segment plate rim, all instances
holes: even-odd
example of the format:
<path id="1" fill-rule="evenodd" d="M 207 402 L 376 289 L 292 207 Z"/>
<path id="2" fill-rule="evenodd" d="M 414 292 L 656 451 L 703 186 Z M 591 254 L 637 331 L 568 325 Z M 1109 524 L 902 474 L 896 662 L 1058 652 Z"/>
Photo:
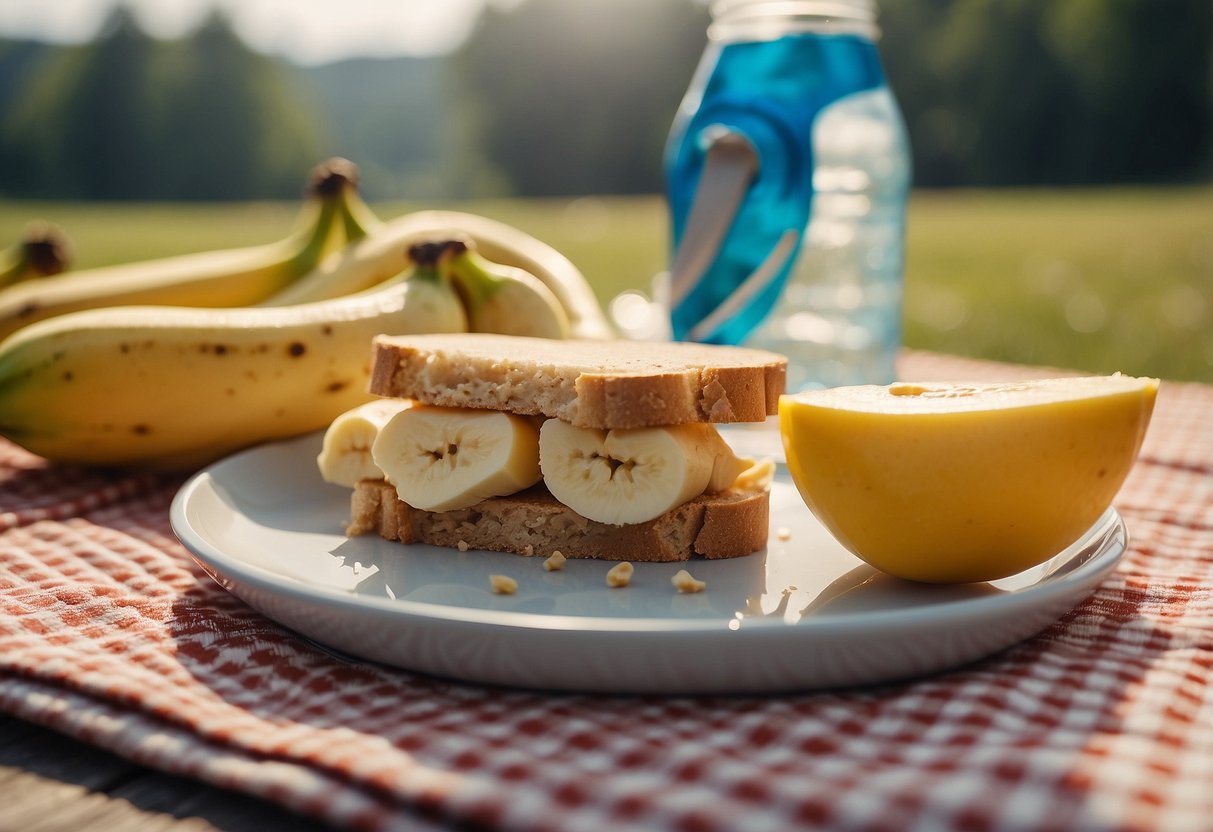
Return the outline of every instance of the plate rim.
<path id="1" fill-rule="evenodd" d="M 170 526 L 193 560 L 226 591 L 232 591 L 216 574 L 277 597 L 287 594 L 291 600 L 339 607 L 345 611 L 385 614 L 407 621 L 440 622 L 444 624 L 490 626 L 514 630 L 580 633 L 592 629 L 613 635 L 678 634 L 683 637 L 716 636 L 725 628 L 739 635 L 770 632 L 803 634 L 806 639 L 820 634 L 861 632 L 870 628 L 886 628 L 902 622 L 948 624 L 950 620 L 974 621 L 987 616 L 996 617 L 1021 604 L 1046 605 L 1113 570 L 1128 548 L 1129 532 L 1116 506 L 1110 506 L 1090 528 L 1052 559 L 1081 545 L 1107 539 L 1104 549 L 1058 577 L 1045 577 L 1025 587 L 997 594 L 917 607 L 805 616 L 791 622 L 782 617 L 704 618 L 673 619 L 646 617 L 572 616 L 455 606 L 434 602 L 360 595 L 309 583 L 244 561 L 218 549 L 188 521 L 189 504 L 220 467 L 236 464 L 250 456 L 313 440 L 319 431 L 253 447 L 214 462 L 190 476 L 177 490 L 170 505 Z"/>

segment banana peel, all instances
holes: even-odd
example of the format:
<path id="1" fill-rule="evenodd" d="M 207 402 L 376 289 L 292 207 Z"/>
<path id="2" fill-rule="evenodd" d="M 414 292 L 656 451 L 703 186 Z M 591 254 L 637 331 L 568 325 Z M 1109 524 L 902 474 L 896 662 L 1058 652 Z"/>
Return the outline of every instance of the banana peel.
<path id="1" fill-rule="evenodd" d="M 256 304 L 312 272 L 325 256 L 349 243 L 352 234 L 366 236 L 354 223 L 345 221 L 351 209 L 345 203 L 362 203 L 357 191 L 357 170 L 345 159 L 331 159 L 312 170 L 295 230 L 282 240 L 259 246 L 209 251 L 28 279 L 0 291 L 0 340 L 30 323 L 85 309 L 138 305 L 162 305 L 207 308 L 232 308 Z"/>
<path id="2" fill-rule="evenodd" d="M 379 333 L 454 332 L 466 330 L 466 314 L 451 285 L 412 277 L 360 295 L 286 308 L 194 309 L 175 307 L 123 307 L 77 312 L 30 325 L 0 344 L 0 434 L 34 453 L 53 460 L 83 464 L 181 470 L 194 468 L 253 444 L 321 429 L 343 412 L 371 399 L 366 391 L 370 370 L 370 342 Z"/>
<path id="3" fill-rule="evenodd" d="M 233 306 L 203 306 L 190 281 L 172 283 L 174 303 L 141 305 L 157 293 L 106 296 L 107 303 L 123 296 L 124 304 L 66 312 L 67 304 L 45 319 L 4 327 L 15 287 L 0 294 L 0 364 L 0 435 L 50 460 L 83 464 L 187 471 L 258 442 L 284 438 L 329 426 L 340 414 L 366 402 L 371 340 L 374 335 L 468 331 L 470 316 L 449 272 L 417 263 L 409 253 L 413 244 L 454 235 L 471 239 L 487 264 L 503 274 L 517 268 L 533 275 L 552 314 L 568 323 L 556 335 L 606 339 L 614 335 L 585 277 L 564 255 L 533 237 L 497 221 L 462 212 L 423 210 L 381 224 L 342 186 L 343 196 L 326 203 L 331 227 L 322 233 L 313 221 L 307 246 L 313 254 L 339 234 L 358 236 L 302 275 L 292 274 L 288 287 L 256 300 L 228 297 Z M 227 281 L 239 271 L 264 294 L 266 274 L 247 269 L 250 256 L 263 258 L 262 269 L 282 271 L 282 257 L 268 266 L 266 252 L 294 245 L 293 262 L 299 264 L 298 239 L 267 248 L 204 253 L 212 292 L 218 263 Z M 185 258 L 177 266 L 185 271 L 198 265 Z"/>
<path id="4" fill-rule="evenodd" d="M 419 244 L 452 239 L 466 239 L 485 260 L 504 266 L 516 268 L 535 277 L 551 291 L 567 316 L 571 337 L 596 339 L 613 338 L 615 334 L 585 276 L 566 256 L 545 242 L 508 224 L 473 213 L 445 210 L 426 210 L 408 213 L 376 225 L 366 237 L 330 255 L 310 274 L 265 301 L 264 305 L 286 305 L 327 299 L 365 290 L 407 270 L 412 263 L 409 250 Z"/>

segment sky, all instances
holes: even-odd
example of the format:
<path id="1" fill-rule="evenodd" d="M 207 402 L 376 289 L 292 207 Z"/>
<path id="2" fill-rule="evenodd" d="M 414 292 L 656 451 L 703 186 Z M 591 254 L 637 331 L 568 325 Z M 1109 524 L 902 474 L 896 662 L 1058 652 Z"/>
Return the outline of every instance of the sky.
<path id="1" fill-rule="evenodd" d="M 305 64 L 317 64 L 359 56 L 388 57 L 441 54 L 458 46 L 468 34 L 484 4 L 509 5 L 509 0 L 125 0 L 147 31 L 156 37 L 173 38 L 188 32 L 216 5 L 226 10 L 238 33 L 252 48 Z M 79 43 L 91 38 L 119 0 L 0 0 L 0 38 L 30 38 L 61 43 Z"/>

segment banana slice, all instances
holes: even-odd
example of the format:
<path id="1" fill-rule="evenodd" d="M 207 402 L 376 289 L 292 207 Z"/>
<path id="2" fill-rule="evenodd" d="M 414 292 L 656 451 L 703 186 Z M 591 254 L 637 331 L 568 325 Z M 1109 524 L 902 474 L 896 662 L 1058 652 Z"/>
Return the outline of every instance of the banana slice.
<path id="1" fill-rule="evenodd" d="M 714 493 L 726 490 L 739 484 L 744 475 L 749 476 L 748 472 L 761 463 L 757 463 L 753 458 L 736 456 L 730 447 L 712 426 L 706 425 L 714 457 L 713 470 L 705 492 Z"/>
<path id="2" fill-rule="evenodd" d="M 326 482 L 353 488 L 358 481 L 365 479 L 381 479 L 384 475 L 372 458 L 371 448 L 380 430 L 393 416 L 412 405 L 411 401 L 403 399 L 377 399 L 339 415 L 326 430 L 317 463 L 322 477 Z"/>
<path id="3" fill-rule="evenodd" d="M 373 459 L 396 489 L 399 498 L 410 506 L 427 511 L 444 511 L 472 506 L 486 498 L 511 494 L 535 484 L 540 478 L 538 432 L 532 419 L 503 412 L 416 405 L 397 414 L 380 431 L 372 447 Z"/>
<path id="4" fill-rule="evenodd" d="M 704 492 L 727 489 L 751 463 L 736 457 L 712 425 L 700 424 L 609 431 L 579 428 L 552 418 L 542 425 L 539 442 L 540 464 L 547 487 L 558 500 L 586 518 L 616 526 L 649 521 Z"/>

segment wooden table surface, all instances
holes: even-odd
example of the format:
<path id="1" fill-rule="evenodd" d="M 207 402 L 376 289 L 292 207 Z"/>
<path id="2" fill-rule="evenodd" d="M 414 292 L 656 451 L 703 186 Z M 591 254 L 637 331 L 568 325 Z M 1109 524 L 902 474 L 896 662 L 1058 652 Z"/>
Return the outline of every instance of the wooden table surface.
<path id="1" fill-rule="evenodd" d="M 0 829 L 4 832 L 78 832 L 85 829 L 109 832 L 157 832 L 161 830 L 244 832 L 266 832 L 289 829 L 293 832 L 320 832 L 331 828 L 256 799 L 188 779 L 170 776 L 132 763 L 110 753 L 33 724 L 0 714 Z"/>

